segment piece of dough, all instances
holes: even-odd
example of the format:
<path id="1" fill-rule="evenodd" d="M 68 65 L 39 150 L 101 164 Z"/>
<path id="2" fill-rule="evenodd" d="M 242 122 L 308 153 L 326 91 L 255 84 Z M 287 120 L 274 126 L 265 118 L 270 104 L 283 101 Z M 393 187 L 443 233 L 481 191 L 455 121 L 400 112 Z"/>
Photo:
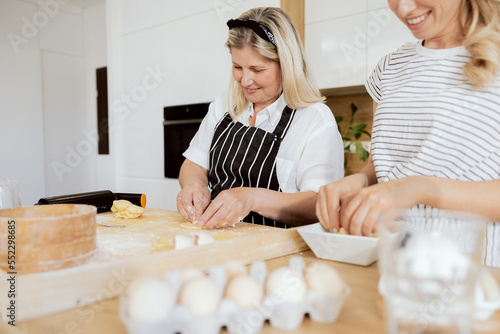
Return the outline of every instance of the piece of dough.
<path id="1" fill-rule="evenodd" d="M 196 245 L 204 245 L 213 243 L 215 240 L 211 235 L 205 232 L 197 232 L 195 235 L 195 241 Z"/>
<path id="2" fill-rule="evenodd" d="M 138 218 L 144 213 L 145 209 L 139 206 L 133 204 L 129 201 L 125 200 L 114 200 L 111 209 L 115 218 L 123 218 L 127 219 L 132 218 Z"/>
<path id="3" fill-rule="evenodd" d="M 196 245 L 196 236 L 189 234 L 187 235 L 176 235 L 174 238 L 174 249 L 176 250 L 188 248 L 193 247 Z"/>
<path id="4" fill-rule="evenodd" d="M 179 226 L 184 229 L 197 230 L 199 230 L 203 228 L 197 224 L 199 223 L 196 221 L 192 222 L 194 223 L 185 222 L 180 224 Z"/>

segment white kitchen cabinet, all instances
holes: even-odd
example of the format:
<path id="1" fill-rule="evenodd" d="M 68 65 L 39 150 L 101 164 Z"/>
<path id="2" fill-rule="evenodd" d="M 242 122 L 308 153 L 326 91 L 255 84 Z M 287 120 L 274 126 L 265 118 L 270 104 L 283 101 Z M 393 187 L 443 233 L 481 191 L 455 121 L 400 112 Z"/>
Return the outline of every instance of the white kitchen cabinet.
<path id="1" fill-rule="evenodd" d="M 22 49 L 18 54 L 14 53 L 10 45 L 0 43 L 0 97 L 0 155 L 1 159 L 0 170 L 0 178 L 14 178 L 19 181 L 21 189 L 21 205 L 31 205 L 38 201 L 39 196 L 45 192 L 45 171 L 42 93 L 41 79 L 42 75 L 40 61 L 40 51 L 29 47 Z"/>
<path id="2" fill-rule="evenodd" d="M 44 143 L 50 149 L 45 150 L 46 188 L 46 194 L 50 196 L 88 191 L 92 189 L 94 180 L 89 172 L 94 164 L 96 153 L 95 137 L 91 135 L 96 125 L 89 123 L 86 111 L 86 107 L 84 62 L 82 58 L 47 52 L 42 52 L 42 59 L 43 86 L 44 132 Z"/>
<path id="3" fill-rule="evenodd" d="M 18 53 L 26 48 L 34 49 L 38 49 L 39 35 L 39 28 L 33 24 L 33 16 L 35 16 L 38 11 L 38 6 L 35 4 L 30 4 L 14 0 L 2 0 L 0 3 L 0 32 L 2 32 L 2 38 L 0 41 L 1 44 L 5 44 L 9 46 L 8 52 L 14 54 Z"/>
<path id="4" fill-rule="evenodd" d="M 366 11 L 365 13 L 348 16 L 306 25 L 305 36 L 306 53 L 317 81 L 320 88 L 328 88 L 357 85 L 364 80 L 366 69 L 366 40 L 363 33 L 363 28 L 366 21 Z"/>
<path id="5" fill-rule="evenodd" d="M 161 7 L 162 21 L 164 24 L 176 20 L 181 20 L 198 15 L 199 14 L 213 10 L 217 7 L 222 6 L 222 8 L 235 1 L 221 0 L 199 1 L 201 0 L 193 1 L 163 0 L 161 0 Z M 204 22 L 199 22 L 199 23 L 186 30 L 194 30 L 200 32 L 205 32 L 205 30 L 197 30 L 202 27 Z M 176 31 L 181 36 L 188 31 Z M 197 29 L 191 29 L 195 27 Z"/>
<path id="6" fill-rule="evenodd" d="M 305 2 L 305 42 L 306 52 L 319 85 L 323 89 L 363 85 L 376 64 L 386 54 L 396 49 L 405 42 L 414 39 L 409 31 L 388 8 L 387 1 L 377 0 L 355 0 L 347 2 L 343 1 L 309 0 Z"/>
<path id="7" fill-rule="evenodd" d="M 306 24 L 316 23 L 319 22 L 363 13 L 367 12 L 367 4 L 373 0 L 353 0 L 349 1 L 341 0 L 305 0 L 305 20 Z"/>
<path id="8" fill-rule="evenodd" d="M 84 57 L 83 42 L 83 19 L 81 14 L 78 15 L 70 13 L 62 12 L 58 7 L 54 7 L 52 17 L 47 14 L 48 20 L 47 24 L 40 30 L 40 50 L 49 50 L 52 52 L 56 52 L 80 57 Z"/>
<path id="9" fill-rule="evenodd" d="M 207 102 L 211 101 L 221 92 L 227 89 L 231 64 L 229 52 L 225 45 L 228 27 L 219 20 L 215 10 L 164 25 L 162 43 L 165 47 L 164 54 L 168 68 L 169 75 L 164 88 L 163 106 L 167 106 Z M 197 29 L 186 29 L 191 26 L 198 26 L 203 29 L 203 34 Z M 181 30 L 184 34 L 178 34 Z"/>
<path id="10" fill-rule="evenodd" d="M 162 22 L 162 0 L 149 0 L 145 1 L 129 0 L 122 0 L 117 2 L 119 10 L 118 16 L 119 22 L 120 35 L 131 33 L 146 29 L 158 25 Z"/>
<path id="11" fill-rule="evenodd" d="M 26 1 L 5 0 L 0 2 L 0 34 L 5 37 L 0 42 L 0 72 L 2 76 L 0 83 L 1 141 L 0 155 L 4 158 L 0 167 L 0 177 L 13 177 L 20 181 L 23 205 L 32 205 L 40 198 L 48 195 L 61 194 L 67 191 L 75 192 L 93 186 L 89 179 L 91 174 L 92 144 L 84 146 L 80 143 L 86 138 L 82 130 L 91 130 L 92 126 L 87 121 L 84 77 L 83 40 L 81 8 L 47 1 Z M 70 161 L 71 167 L 66 163 L 68 148 L 76 152 L 80 149 L 86 149 L 89 155 Z M 52 167 L 59 162 L 65 172 L 58 177 Z"/>

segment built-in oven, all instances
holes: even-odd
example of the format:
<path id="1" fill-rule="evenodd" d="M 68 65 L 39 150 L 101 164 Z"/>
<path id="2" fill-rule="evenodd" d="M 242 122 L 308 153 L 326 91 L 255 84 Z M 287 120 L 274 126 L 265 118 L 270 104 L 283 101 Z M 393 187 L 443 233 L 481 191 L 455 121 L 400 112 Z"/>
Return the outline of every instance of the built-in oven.
<path id="1" fill-rule="evenodd" d="M 196 104 L 182 105 L 164 107 L 164 146 L 165 178 L 178 178 L 180 168 L 184 160 L 182 154 L 188 147 L 191 140 L 197 131 L 203 118 L 208 111 L 209 103 L 200 103 Z"/>

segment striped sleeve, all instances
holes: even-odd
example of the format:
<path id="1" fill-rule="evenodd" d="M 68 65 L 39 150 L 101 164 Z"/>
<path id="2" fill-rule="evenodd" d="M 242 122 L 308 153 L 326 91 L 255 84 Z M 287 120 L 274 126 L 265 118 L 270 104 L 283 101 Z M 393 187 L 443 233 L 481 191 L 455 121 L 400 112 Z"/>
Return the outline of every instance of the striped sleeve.
<path id="1" fill-rule="evenodd" d="M 381 79 L 386 66 L 390 58 L 391 54 L 388 54 L 379 61 L 379 62 L 370 75 L 365 84 L 367 91 L 372 98 L 376 103 L 380 102 L 382 96 L 381 85 Z"/>

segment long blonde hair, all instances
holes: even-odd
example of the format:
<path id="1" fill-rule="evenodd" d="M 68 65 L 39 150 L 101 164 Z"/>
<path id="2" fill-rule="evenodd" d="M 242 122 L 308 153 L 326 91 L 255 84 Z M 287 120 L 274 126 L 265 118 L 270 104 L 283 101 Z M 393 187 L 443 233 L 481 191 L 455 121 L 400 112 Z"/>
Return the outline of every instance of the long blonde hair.
<path id="1" fill-rule="evenodd" d="M 472 54 L 472 59 L 464 67 L 464 74 L 471 82 L 474 88 L 478 89 L 494 82 L 500 67 L 500 0 L 463 0 L 461 14 L 461 21 L 465 34 L 463 44 L 468 51 Z"/>
<path id="2" fill-rule="evenodd" d="M 281 9 L 276 7 L 257 7 L 249 10 L 240 15 L 239 20 L 251 19 L 267 27 L 273 33 L 276 46 L 260 37 L 250 28 L 242 27 L 230 29 L 226 45 L 229 49 L 250 46 L 257 52 L 264 57 L 279 64 L 281 71 L 284 98 L 287 105 L 293 109 L 300 109 L 317 102 L 324 101 L 310 70 L 305 57 L 305 52 L 299 35 L 289 15 Z M 248 102 L 242 89 L 236 81 L 231 76 L 228 94 L 230 113 L 233 118 L 242 113 Z"/>

